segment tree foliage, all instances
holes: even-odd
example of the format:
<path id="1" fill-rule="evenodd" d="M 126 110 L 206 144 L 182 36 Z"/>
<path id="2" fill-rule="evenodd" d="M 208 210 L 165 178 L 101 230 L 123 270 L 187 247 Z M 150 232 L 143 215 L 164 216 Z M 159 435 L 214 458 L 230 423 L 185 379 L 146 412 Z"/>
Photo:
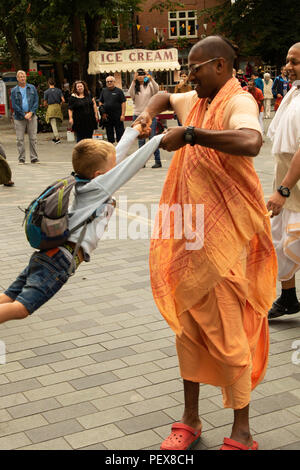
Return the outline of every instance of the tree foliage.
<path id="1" fill-rule="evenodd" d="M 227 0 L 220 5 L 214 8 L 207 9 L 199 12 L 201 17 L 214 24 L 213 32 L 222 34 L 232 40 L 239 46 L 241 55 L 250 56 L 257 56 L 261 57 L 263 61 L 279 66 L 283 64 L 289 47 L 299 41 L 300 35 L 300 2 L 293 0 L 237 0 L 232 4 L 230 0 Z"/>
<path id="2" fill-rule="evenodd" d="M 29 64 L 29 45 L 27 39 L 29 34 L 26 22 L 24 19 L 26 16 L 26 9 L 29 5 L 25 6 L 22 1 L 12 0 L 0 0 L 0 14 L 1 18 L 0 25 L 0 31 L 2 35 L 6 40 L 7 46 L 12 62 L 17 69 L 27 69 Z"/>
<path id="3" fill-rule="evenodd" d="M 6 39 L 8 49 L 15 68 L 28 69 L 30 48 L 36 44 L 42 47 L 57 66 L 56 67 L 61 82 L 63 77 L 62 63 L 72 63 L 74 68 L 73 73 L 76 77 L 89 81 L 90 86 L 94 78 L 87 75 L 88 61 L 88 55 L 90 51 L 97 50 L 100 42 L 104 35 L 105 27 L 116 20 L 125 25 L 131 25 L 133 35 L 135 30 L 135 16 L 141 10 L 145 0 L 74 0 L 70 1 L 60 0 L 0 0 L 0 11 L 1 15 L 0 32 Z M 161 13 L 164 9 L 173 9 L 182 5 L 178 0 L 153 0 L 150 11 L 157 11 Z M 38 56 L 38 51 L 33 55 Z"/>

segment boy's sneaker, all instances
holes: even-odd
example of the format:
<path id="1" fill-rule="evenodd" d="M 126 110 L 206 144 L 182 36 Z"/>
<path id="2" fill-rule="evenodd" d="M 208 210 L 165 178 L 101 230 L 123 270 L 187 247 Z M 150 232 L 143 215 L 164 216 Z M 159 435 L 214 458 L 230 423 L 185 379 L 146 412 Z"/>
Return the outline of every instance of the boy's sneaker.
<path id="1" fill-rule="evenodd" d="M 56 140 L 55 138 L 55 144 L 57 144 L 61 143 L 61 141 L 58 137 Z"/>
<path id="2" fill-rule="evenodd" d="M 18 164 L 21 165 L 25 164 L 25 159 L 21 159 L 23 158 L 19 159 Z"/>
<path id="3" fill-rule="evenodd" d="M 38 158 L 35 158 L 31 160 L 31 163 L 34 164 L 40 164 L 40 160 L 39 162 Z"/>

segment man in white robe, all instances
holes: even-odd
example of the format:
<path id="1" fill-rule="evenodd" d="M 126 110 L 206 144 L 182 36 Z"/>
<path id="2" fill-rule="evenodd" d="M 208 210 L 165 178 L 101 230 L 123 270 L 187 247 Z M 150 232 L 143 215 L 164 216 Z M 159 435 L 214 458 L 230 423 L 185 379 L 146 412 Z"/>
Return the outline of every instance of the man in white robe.
<path id="1" fill-rule="evenodd" d="M 286 69 L 293 86 L 284 98 L 268 130 L 268 135 L 273 142 L 272 151 L 276 160 L 274 187 L 274 192 L 267 204 L 268 209 L 272 211 L 272 225 L 272 236 L 278 259 L 278 279 L 281 283 L 282 291 L 280 296 L 273 304 L 269 312 L 269 318 L 275 318 L 285 315 L 295 314 L 300 311 L 300 304 L 296 295 L 295 274 L 300 268 L 300 42 L 293 45 L 288 52 Z"/>

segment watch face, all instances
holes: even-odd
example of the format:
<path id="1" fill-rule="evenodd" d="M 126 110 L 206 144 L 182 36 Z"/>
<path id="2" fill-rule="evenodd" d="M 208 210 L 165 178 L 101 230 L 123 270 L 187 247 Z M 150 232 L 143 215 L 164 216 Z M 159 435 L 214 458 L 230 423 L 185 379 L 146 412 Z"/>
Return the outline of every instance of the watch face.
<path id="1" fill-rule="evenodd" d="M 289 189 L 287 188 L 282 188 L 281 191 L 284 196 L 288 196 L 289 194 Z"/>
<path id="2" fill-rule="evenodd" d="M 194 144 L 194 137 L 195 139 L 194 132 L 194 128 L 190 126 L 188 126 L 185 132 L 184 137 L 185 142 L 186 142 L 192 145 Z"/>
<path id="3" fill-rule="evenodd" d="M 289 188 L 282 186 L 281 185 L 278 189 L 278 192 L 284 197 L 288 197 L 290 196 L 290 192 Z"/>

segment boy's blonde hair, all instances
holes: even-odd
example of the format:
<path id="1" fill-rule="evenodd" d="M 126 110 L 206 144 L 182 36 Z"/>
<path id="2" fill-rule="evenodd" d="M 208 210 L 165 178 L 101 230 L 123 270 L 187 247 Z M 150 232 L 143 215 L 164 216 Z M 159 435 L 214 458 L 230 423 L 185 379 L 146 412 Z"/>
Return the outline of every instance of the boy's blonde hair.
<path id="1" fill-rule="evenodd" d="M 75 173 L 85 178 L 92 178 L 96 170 L 104 169 L 108 158 L 110 154 L 115 154 L 115 147 L 111 143 L 104 141 L 99 141 L 95 139 L 84 139 L 77 143 L 74 148 L 72 155 L 72 163 Z"/>

